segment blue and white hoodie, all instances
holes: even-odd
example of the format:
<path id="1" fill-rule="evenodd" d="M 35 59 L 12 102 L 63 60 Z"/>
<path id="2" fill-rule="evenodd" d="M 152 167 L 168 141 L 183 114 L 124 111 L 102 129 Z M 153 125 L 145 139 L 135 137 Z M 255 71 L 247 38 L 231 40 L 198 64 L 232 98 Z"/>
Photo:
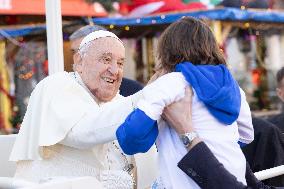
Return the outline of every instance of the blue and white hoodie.
<path id="1" fill-rule="evenodd" d="M 138 103 L 138 108 L 131 113 L 123 124 L 118 129 L 116 133 L 118 141 L 121 147 L 126 154 L 133 154 L 141 152 L 146 152 L 156 141 L 159 153 L 159 163 L 162 169 L 161 174 L 162 179 L 166 188 L 182 188 L 189 185 L 193 188 L 199 188 L 194 182 L 178 169 L 177 162 L 186 154 L 186 150 L 183 146 L 176 132 L 172 129 L 162 120 L 157 122 L 160 118 L 163 108 L 173 102 L 178 100 L 184 96 L 184 89 L 187 85 L 192 86 L 194 94 L 192 102 L 192 115 L 193 125 L 200 138 L 205 142 L 217 158 L 225 167 L 230 172 L 237 177 L 238 180 L 246 184 L 245 177 L 245 172 L 246 162 L 238 144 L 239 141 L 244 144 L 249 143 L 253 140 L 253 129 L 251 121 L 251 113 L 243 91 L 239 87 L 227 68 L 223 65 L 194 65 L 188 62 L 184 62 L 176 66 L 176 72 L 165 75 L 146 87 L 143 91 L 144 99 Z"/>

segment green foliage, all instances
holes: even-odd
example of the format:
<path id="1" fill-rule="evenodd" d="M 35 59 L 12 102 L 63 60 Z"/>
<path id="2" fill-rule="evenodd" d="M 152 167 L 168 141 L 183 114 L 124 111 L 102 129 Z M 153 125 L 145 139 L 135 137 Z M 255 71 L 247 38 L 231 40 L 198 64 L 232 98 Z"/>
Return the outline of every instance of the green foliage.
<path id="1" fill-rule="evenodd" d="M 12 110 L 12 115 L 10 119 L 10 123 L 12 124 L 13 128 L 18 129 L 19 129 L 19 127 L 23 119 L 22 119 L 19 109 L 17 105 L 15 105 Z"/>

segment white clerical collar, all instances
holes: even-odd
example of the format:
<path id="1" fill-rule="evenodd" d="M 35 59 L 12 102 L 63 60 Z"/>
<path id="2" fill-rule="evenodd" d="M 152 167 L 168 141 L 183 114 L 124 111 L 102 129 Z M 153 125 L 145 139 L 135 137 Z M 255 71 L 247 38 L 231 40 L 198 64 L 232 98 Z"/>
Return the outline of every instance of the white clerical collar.
<path id="1" fill-rule="evenodd" d="M 76 72 L 71 72 L 74 74 L 72 74 L 75 80 L 84 88 L 95 101 L 99 104 L 101 103 L 97 100 L 97 99 L 91 92 L 85 84 L 82 79 L 79 73 L 75 71 Z"/>

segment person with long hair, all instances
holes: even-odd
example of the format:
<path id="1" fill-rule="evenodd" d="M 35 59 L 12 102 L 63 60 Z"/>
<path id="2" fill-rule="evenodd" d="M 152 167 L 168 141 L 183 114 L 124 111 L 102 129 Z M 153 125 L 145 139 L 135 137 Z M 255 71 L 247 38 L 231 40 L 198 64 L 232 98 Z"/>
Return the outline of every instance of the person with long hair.
<path id="1" fill-rule="evenodd" d="M 164 108 L 167 103 L 162 99 L 158 102 L 152 103 L 153 99 L 158 99 L 157 92 L 154 94 L 150 94 L 143 92 L 144 99 L 138 102 L 138 110 L 133 111 L 122 125 L 118 129 L 116 133 L 118 141 L 121 147 L 126 154 L 133 154 L 147 150 L 149 138 L 153 137 L 157 137 L 156 143 L 158 148 L 161 182 L 164 188 L 200 188 L 195 182 L 178 169 L 177 164 L 186 153 L 186 149 L 194 138 L 199 137 L 204 141 L 216 157 L 232 175 L 236 177 L 238 181 L 246 185 L 245 173 L 246 171 L 246 160 L 239 146 L 252 142 L 254 135 L 250 109 L 246 100 L 245 94 L 233 77 L 227 67 L 225 59 L 217 44 L 214 36 L 210 28 L 203 21 L 190 17 L 185 17 L 170 25 L 162 34 L 159 39 L 157 50 L 158 56 L 157 75 L 161 75 L 152 83 L 143 89 L 147 89 L 152 88 L 153 91 L 162 86 L 173 86 L 163 80 L 177 84 L 171 90 L 172 94 L 178 94 L 179 97 L 171 96 L 175 101 L 184 95 L 184 91 L 186 87 L 191 87 L 193 91 L 192 105 L 188 104 L 188 106 L 192 106 L 192 120 L 195 131 L 191 132 L 181 131 L 177 132 L 173 129 L 164 121 L 160 119 Z M 158 123 L 159 130 L 156 135 L 151 133 L 157 126 L 153 123 Z M 169 96 L 170 94 L 166 93 L 161 90 L 160 95 Z M 135 130 L 132 124 L 136 119 Z M 152 119 L 152 128 L 149 123 Z M 180 89 L 180 93 L 176 92 Z"/>

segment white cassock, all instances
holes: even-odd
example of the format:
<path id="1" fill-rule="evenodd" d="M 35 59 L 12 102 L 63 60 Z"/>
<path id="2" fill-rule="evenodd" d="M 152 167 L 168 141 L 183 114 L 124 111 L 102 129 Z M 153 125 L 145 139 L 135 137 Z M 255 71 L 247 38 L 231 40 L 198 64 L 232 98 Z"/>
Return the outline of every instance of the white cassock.
<path id="1" fill-rule="evenodd" d="M 17 161 L 17 169 L 14 177 L 38 183 L 45 182 L 56 179 L 62 179 L 86 176 L 93 176 L 103 183 L 104 188 L 109 188 L 124 189 L 133 188 L 133 179 L 128 169 L 133 160 L 132 157 L 124 155 L 118 145 L 116 139 L 115 132 L 118 126 L 123 123 L 128 114 L 132 112 L 141 96 L 139 92 L 129 97 L 123 97 L 118 94 L 112 101 L 102 104 L 98 104 L 81 80 L 78 74 L 74 73 L 61 72 L 48 77 L 41 81 L 32 92 L 27 110 L 21 128 L 14 145 L 10 158 L 11 161 Z M 151 185 L 157 175 L 156 151 L 154 147 L 149 152 L 144 155 L 138 155 L 136 161 L 138 172 L 138 188 L 144 188 Z M 145 180 L 143 173 L 148 174 Z M 146 161 L 147 166 L 143 165 Z"/>

